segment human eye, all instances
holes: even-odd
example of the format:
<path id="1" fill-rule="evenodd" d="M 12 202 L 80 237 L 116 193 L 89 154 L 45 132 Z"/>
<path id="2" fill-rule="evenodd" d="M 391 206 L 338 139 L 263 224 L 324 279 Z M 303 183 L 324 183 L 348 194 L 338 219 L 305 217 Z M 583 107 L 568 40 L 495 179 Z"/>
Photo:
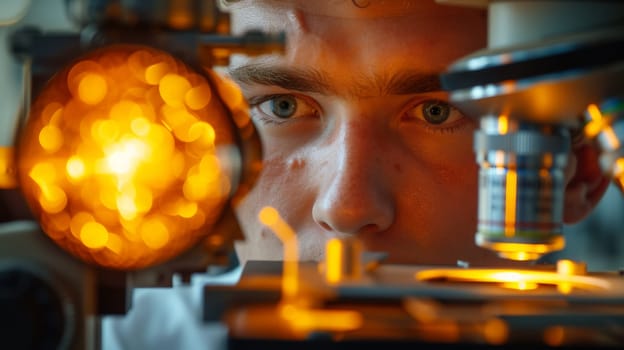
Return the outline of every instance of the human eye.
<path id="1" fill-rule="evenodd" d="M 457 109 L 445 101 L 438 99 L 429 99 L 420 102 L 416 105 L 409 108 L 404 116 L 404 120 L 410 121 L 415 120 L 425 122 L 430 128 L 443 130 L 446 128 L 453 126 L 466 117 Z"/>
<path id="2" fill-rule="evenodd" d="M 291 94 L 274 94 L 276 95 L 260 96 L 249 99 L 249 103 L 252 110 L 252 114 L 257 117 L 262 121 L 268 123 L 276 123 L 278 124 L 299 118 L 310 117 L 317 117 L 319 113 L 313 102 L 304 97 Z"/>

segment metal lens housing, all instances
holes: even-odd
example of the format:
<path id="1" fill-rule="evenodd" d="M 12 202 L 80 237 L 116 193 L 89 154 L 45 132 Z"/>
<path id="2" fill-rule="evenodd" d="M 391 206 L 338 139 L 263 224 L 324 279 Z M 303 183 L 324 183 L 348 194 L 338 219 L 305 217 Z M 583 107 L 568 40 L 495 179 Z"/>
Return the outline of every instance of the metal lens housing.
<path id="1" fill-rule="evenodd" d="M 565 184 L 564 170 L 570 145 L 569 133 L 565 128 L 526 122 L 500 115 L 483 117 L 480 124 L 481 128 L 475 132 L 474 147 L 480 167 L 479 174 L 479 186 L 478 227 L 475 240 L 478 245 L 496 251 L 501 257 L 514 260 L 534 260 L 549 252 L 562 249 L 564 245 L 562 233 L 563 200 Z"/>

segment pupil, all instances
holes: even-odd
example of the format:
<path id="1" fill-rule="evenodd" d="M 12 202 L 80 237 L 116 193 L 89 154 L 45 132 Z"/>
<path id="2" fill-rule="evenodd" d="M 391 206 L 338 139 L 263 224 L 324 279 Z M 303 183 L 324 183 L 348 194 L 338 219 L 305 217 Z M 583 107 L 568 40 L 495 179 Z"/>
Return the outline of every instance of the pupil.
<path id="1" fill-rule="evenodd" d="M 423 115 L 427 122 L 434 124 L 440 124 L 447 120 L 449 116 L 450 112 L 450 107 L 446 103 L 439 101 L 432 101 L 426 103 L 423 107 Z"/>
<path id="2" fill-rule="evenodd" d="M 294 113 L 296 109 L 296 102 L 294 98 L 287 96 L 279 97 L 272 100 L 271 106 L 272 111 L 277 117 L 282 118 L 290 118 Z"/>

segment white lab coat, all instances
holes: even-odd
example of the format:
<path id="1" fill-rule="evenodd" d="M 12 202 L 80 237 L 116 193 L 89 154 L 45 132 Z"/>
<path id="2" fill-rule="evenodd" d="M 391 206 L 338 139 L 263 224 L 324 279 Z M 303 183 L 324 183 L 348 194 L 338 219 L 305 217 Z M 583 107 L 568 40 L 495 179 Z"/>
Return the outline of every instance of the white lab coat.
<path id="1" fill-rule="evenodd" d="M 208 284 L 215 285 L 234 285 L 239 279 L 243 268 L 239 267 L 219 276 L 193 275 L 189 285 L 175 285 L 171 288 L 139 288 L 134 290 L 132 309 L 124 316 L 110 316 L 102 318 L 101 326 L 102 350 L 139 349 L 193 349 L 226 350 L 227 330 L 224 325 L 217 323 L 206 323 L 201 321 L 202 315 L 202 287 Z"/>

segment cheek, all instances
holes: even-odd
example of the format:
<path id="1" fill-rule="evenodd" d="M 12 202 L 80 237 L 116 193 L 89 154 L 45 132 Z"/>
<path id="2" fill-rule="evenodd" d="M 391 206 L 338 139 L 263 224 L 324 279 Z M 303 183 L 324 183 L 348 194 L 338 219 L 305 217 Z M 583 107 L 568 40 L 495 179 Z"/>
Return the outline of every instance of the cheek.
<path id="1" fill-rule="evenodd" d="M 294 193 L 302 194 L 302 189 L 306 187 L 300 180 L 307 178 L 304 174 L 306 166 L 305 161 L 299 158 L 288 159 L 281 157 L 274 157 L 264 160 L 262 171 L 252 189 L 237 208 L 237 214 L 246 233 L 254 234 L 253 239 L 264 238 L 271 235 L 267 234 L 257 217 L 262 208 L 266 206 L 274 207 L 288 223 L 293 224 L 297 222 L 296 218 L 303 207 L 303 196 L 293 196 Z"/>

